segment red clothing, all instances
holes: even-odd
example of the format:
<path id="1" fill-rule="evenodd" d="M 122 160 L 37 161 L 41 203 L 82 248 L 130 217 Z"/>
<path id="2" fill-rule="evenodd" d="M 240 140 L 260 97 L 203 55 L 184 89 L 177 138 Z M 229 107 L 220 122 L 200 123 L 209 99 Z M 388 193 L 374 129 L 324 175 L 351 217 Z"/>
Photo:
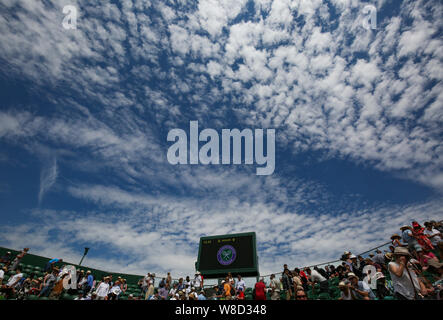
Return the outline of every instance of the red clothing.
<path id="1" fill-rule="evenodd" d="M 265 288 L 266 288 L 265 284 L 263 282 L 259 282 L 255 284 L 255 300 L 266 300 Z"/>

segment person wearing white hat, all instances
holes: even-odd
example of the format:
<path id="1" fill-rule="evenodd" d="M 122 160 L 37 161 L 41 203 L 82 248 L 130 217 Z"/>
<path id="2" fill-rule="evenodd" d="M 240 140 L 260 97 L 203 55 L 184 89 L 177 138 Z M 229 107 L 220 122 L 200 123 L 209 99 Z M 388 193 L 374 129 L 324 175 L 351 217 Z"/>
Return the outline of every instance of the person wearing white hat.
<path id="1" fill-rule="evenodd" d="M 393 254 L 394 261 L 391 261 L 388 265 L 388 269 L 390 273 L 394 289 L 394 293 L 395 297 L 399 300 L 412 300 L 421 299 L 422 294 L 421 289 L 420 282 L 409 261 L 411 256 L 407 248 L 400 247 L 396 247 Z"/>
<path id="2" fill-rule="evenodd" d="M 366 282 L 362 281 L 360 281 L 358 277 L 353 273 L 348 273 L 348 279 L 351 285 L 350 288 L 353 293 L 354 297 L 358 300 L 373 300 L 375 299 L 375 295 L 371 289 Z"/>
<path id="3" fill-rule="evenodd" d="M 198 271 L 196 271 L 195 276 L 193 282 L 193 286 L 199 289 L 203 287 L 203 279 L 201 273 Z"/>
<path id="4" fill-rule="evenodd" d="M 337 299 L 340 300 L 356 300 L 355 296 L 354 296 L 353 292 L 350 288 L 351 286 L 349 282 L 342 281 L 338 284 L 338 288 L 340 289 L 340 298 Z"/>

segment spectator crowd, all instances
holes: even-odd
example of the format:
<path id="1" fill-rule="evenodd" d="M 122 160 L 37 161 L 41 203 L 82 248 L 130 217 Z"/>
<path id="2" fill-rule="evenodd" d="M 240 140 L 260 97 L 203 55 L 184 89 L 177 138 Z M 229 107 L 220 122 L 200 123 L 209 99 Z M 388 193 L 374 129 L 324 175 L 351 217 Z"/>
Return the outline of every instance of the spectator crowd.
<path id="1" fill-rule="evenodd" d="M 229 274 L 216 285 L 205 285 L 203 275 L 197 271 L 193 277 L 172 279 L 170 272 L 159 280 L 154 273 L 148 273 L 135 284 L 128 284 L 126 279 L 110 274 L 97 279 L 91 271 L 78 269 L 65 265 L 62 259 L 50 259 L 45 266 L 35 266 L 31 272 L 23 272 L 21 260 L 29 253 L 29 248 L 25 248 L 15 256 L 8 252 L 0 258 L 0 299 L 16 299 L 117 300 L 263 300 L 314 300 L 443 300 L 443 264 L 441 260 L 443 256 L 443 222 L 428 221 L 422 226 L 415 220 L 411 225 L 403 225 L 397 233 L 391 236 L 389 250 L 376 250 L 365 257 L 345 251 L 337 262 L 323 267 L 317 266 L 291 269 L 285 264 L 282 272 L 261 278 L 253 287 L 248 288 L 242 276 Z"/>

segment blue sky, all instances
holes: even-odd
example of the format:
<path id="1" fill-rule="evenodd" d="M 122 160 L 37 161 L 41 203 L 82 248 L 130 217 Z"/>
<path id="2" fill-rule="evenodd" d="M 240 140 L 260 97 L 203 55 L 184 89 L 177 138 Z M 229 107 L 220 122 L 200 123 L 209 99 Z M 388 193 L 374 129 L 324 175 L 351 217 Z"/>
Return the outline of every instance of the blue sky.
<path id="1" fill-rule="evenodd" d="M 0 5 L 0 213 L 0 245 L 16 249 L 28 246 L 33 253 L 78 262 L 84 246 L 92 248 L 84 264 L 112 271 L 135 273 L 172 271 L 173 276 L 192 274 L 200 236 L 256 231 L 261 272 L 277 272 L 284 263 L 300 266 L 336 259 L 344 251 L 360 252 L 386 241 L 401 224 L 443 217 L 442 129 L 443 114 L 442 59 L 442 4 L 437 1 L 372 1 L 377 10 L 377 30 L 363 29 L 363 9 L 369 2 L 353 0 L 309 1 L 232 0 L 170 1 L 26 1 L 4 0 Z M 167 160 L 167 132 L 176 127 L 187 131 L 191 120 L 199 120 L 199 129 L 272 128 L 276 130 L 275 172 L 268 176 L 257 176 L 253 165 L 170 165 Z M 77 30 L 67 30 L 62 27 L 64 5 L 75 5 L 78 9 Z"/>

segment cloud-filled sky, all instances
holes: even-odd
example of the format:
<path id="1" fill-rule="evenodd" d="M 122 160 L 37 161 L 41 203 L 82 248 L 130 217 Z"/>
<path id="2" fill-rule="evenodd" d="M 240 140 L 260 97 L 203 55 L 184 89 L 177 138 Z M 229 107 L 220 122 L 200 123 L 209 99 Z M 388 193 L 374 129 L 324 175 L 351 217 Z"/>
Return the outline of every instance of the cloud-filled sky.
<path id="1" fill-rule="evenodd" d="M 78 262 L 85 246 L 92 248 L 83 264 L 107 270 L 141 274 L 151 271 L 161 274 L 171 271 L 173 276 L 193 274 L 200 236 L 256 231 L 261 273 L 280 271 L 284 262 L 294 267 L 334 260 L 346 249 L 357 253 L 386 242 L 402 223 L 443 218 L 443 167 L 442 156 L 443 88 L 442 3 L 438 1 L 279 0 L 121 1 L 76 0 L 48 1 L 2 0 L 0 8 L 0 245 L 16 249 L 28 246 L 33 253 Z M 191 120 L 198 120 L 200 129 L 275 129 L 275 172 L 269 176 L 257 176 L 253 165 L 172 165 L 167 161 L 168 131 L 178 127 L 188 132 Z M 63 6 L 74 5 L 78 10 L 77 29 L 63 28 Z M 364 8 L 368 3 L 377 7 L 377 29 L 363 28 Z"/>

